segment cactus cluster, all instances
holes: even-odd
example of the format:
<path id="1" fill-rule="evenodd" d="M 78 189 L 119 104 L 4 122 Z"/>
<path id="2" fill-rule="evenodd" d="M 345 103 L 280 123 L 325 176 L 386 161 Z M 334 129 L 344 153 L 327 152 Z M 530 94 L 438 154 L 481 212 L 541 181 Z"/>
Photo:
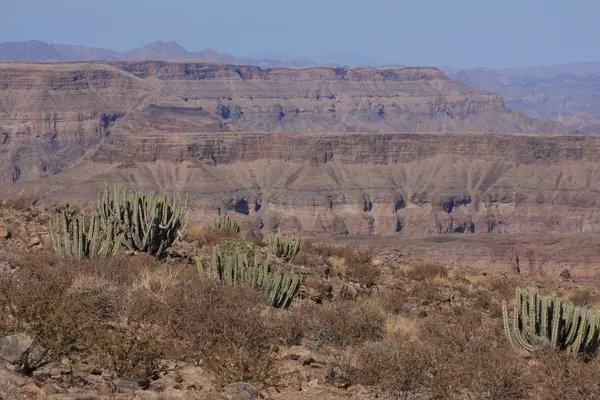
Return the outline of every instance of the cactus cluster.
<path id="1" fill-rule="evenodd" d="M 596 353 L 599 344 L 600 334 L 600 310 L 595 308 L 589 308 L 577 306 L 570 302 L 563 302 L 556 295 L 541 296 L 536 288 L 531 288 L 527 291 L 516 288 L 516 305 L 510 318 L 505 300 L 502 304 L 504 327 L 505 333 L 510 343 L 524 353 L 534 352 L 539 345 L 546 344 L 558 349 L 574 353 L 592 355 Z"/>
<path id="2" fill-rule="evenodd" d="M 102 225 L 101 219 L 97 213 L 76 215 L 75 211 L 63 206 L 55 211 L 55 218 L 51 216 L 49 220 L 49 232 L 54 251 L 60 256 L 64 258 L 74 258 L 81 259 L 85 258 L 104 257 L 115 255 L 121 245 L 122 235 L 116 232 L 113 225 Z"/>
<path id="3" fill-rule="evenodd" d="M 207 270 L 203 268 L 201 259 L 196 259 L 200 273 L 208 275 L 222 284 L 237 285 L 246 285 L 264 290 L 267 304 L 278 308 L 290 306 L 300 287 L 301 279 L 298 275 L 289 274 L 281 268 L 277 268 L 267 263 L 261 263 L 256 255 L 250 260 L 247 253 L 234 250 L 224 250 L 215 245 L 212 252 L 211 265 Z"/>
<path id="4" fill-rule="evenodd" d="M 153 191 L 147 194 L 139 191 L 134 192 L 116 185 L 112 191 L 106 186 L 103 195 L 99 198 L 98 205 L 99 214 L 106 225 L 115 225 L 123 235 L 123 243 L 128 249 L 148 253 L 159 257 L 165 254 L 166 250 L 171 247 L 183 230 L 184 215 L 187 208 L 187 199 L 183 200 L 175 194 L 171 199 L 165 193 L 157 193 Z"/>
<path id="5" fill-rule="evenodd" d="M 232 233 L 236 233 L 240 232 L 241 228 L 241 224 L 239 221 L 232 218 L 228 215 L 221 215 L 223 216 L 216 217 L 214 221 L 214 225 L 216 229 Z"/>
<path id="6" fill-rule="evenodd" d="M 278 257 L 282 258 L 286 261 L 289 262 L 293 260 L 299 252 L 302 244 L 302 239 L 297 237 L 293 237 L 287 236 L 282 234 L 280 230 L 278 229 L 277 233 L 273 233 L 269 235 L 268 239 L 268 243 L 269 247 L 274 254 Z"/>

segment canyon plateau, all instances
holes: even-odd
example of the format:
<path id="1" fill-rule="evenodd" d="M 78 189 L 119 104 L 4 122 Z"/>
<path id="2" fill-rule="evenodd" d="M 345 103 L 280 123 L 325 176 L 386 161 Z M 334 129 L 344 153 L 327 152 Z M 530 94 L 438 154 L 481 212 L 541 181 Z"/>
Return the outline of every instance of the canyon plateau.
<path id="1" fill-rule="evenodd" d="M 492 257 L 501 270 L 530 259 L 529 268 L 544 266 L 553 271 L 576 265 L 581 276 L 592 277 L 596 253 L 574 261 L 571 251 L 600 231 L 600 136 L 574 135 L 560 122 L 530 119 L 509 109 L 500 95 L 471 88 L 452 80 L 436 68 L 336 68 L 272 69 L 193 61 L 110 61 L 67 63 L 7 62 L 0 64 L 0 179 L 3 198 L 23 197 L 42 205 L 92 202 L 107 181 L 142 189 L 176 190 L 190 196 L 191 218 L 208 223 L 221 211 L 237 215 L 249 230 L 266 232 L 275 229 L 331 237 L 386 238 L 402 249 L 402 240 L 457 237 L 486 242 L 486 255 L 456 258 L 457 262 L 480 264 Z M 547 241 L 552 235 L 566 249 L 555 257 L 539 256 L 534 251 L 536 240 L 525 243 L 518 238 L 532 237 Z M 417 250 L 435 256 L 428 244 Z"/>

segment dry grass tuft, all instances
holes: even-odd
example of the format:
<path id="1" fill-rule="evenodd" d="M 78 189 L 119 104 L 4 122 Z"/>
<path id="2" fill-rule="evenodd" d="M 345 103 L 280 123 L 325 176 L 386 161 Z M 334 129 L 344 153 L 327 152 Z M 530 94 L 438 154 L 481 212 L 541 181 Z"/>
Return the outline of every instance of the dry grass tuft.
<path id="1" fill-rule="evenodd" d="M 390 339 L 397 338 L 405 338 L 411 340 L 413 340 L 417 338 L 420 332 L 420 322 L 416 318 L 399 315 L 391 315 L 387 317 L 386 326 L 386 337 Z"/>
<path id="2" fill-rule="evenodd" d="M 193 223 L 195 224 L 190 224 L 187 228 L 185 234 L 185 238 L 189 240 L 199 240 L 203 239 L 206 231 L 206 229 L 204 225 L 199 223 Z"/>

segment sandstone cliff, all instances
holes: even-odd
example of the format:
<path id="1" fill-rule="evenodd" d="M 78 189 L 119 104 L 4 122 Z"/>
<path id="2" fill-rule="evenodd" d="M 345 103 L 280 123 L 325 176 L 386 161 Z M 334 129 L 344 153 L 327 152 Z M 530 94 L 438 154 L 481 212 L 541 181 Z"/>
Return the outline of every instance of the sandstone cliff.
<path id="1" fill-rule="evenodd" d="M 95 198 L 95 191 L 106 181 L 118 181 L 137 187 L 181 188 L 191 193 L 196 219 L 212 218 L 219 208 L 236 211 L 257 227 L 350 234 L 417 234 L 531 230 L 586 231 L 596 229 L 594 177 L 597 138 L 487 135 L 434 135 L 400 134 L 396 132 L 525 131 L 559 127 L 553 122 L 530 121 L 507 109 L 499 95 L 474 90 L 446 78 L 439 70 L 428 68 L 379 69 L 310 68 L 306 69 L 265 69 L 210 63 L 163 62 L 58 63 L 0 63 L 0 178 L 7 189 L 2 196 L 24 194 L 46 199 L 75 201 Z M 577 208 L 573 217 L 560 217 L 561 207 Z"/>
<path id="2" fill-rule="evenodd" d="M 160 83 L 161 93 L 140 117 L 152 118 L 156 112 L 172 119 L 185 119 L 184 115 L 209 115 L 226 124 L 228 130 L 258 132 L 528 132 L 565 132 L 565 128 L 556 123 L 530 120 L 508 109 L 498 94 L 475 90 L 445 77 L 440 70 L 433 68 L 378 69 L 372 68 L 347 69 L 339 68 L 267 69 L 255 67 L 205 63 L 140 61 L 136 62 L 116 62 L 110 64 L 148 81 Z M 163 129 L 162 124 L 154 124 L 155 131 Z"/>
<path id="3" fill-rule="evenodd" d="M 440 70 L 428 68 L 381 69 L 309 68 L 305 69 L 264 69 L 214 63 L 146 61 L 140 62 L 76 63 L 0 63 L 0 181 L 3 185 L 51 175 L 66 169 L 94 152 L 111 132 L 108 148 L 116 140 L 135 141 L 166 133 L 183 137 L 200 132 L 244 131 L 265 132 L 536 132 L 560 132 L 563 128 L 556 123 L 528 120 L 506 108 L 501 97 L 496 94 L 478 91 L 446 78 Z"/>
<path id="4" fill-rule="evenodd" d="M 108 136 L 89 160 L 52 178 L 11 186 L 10 193 L 63 201 L 93 200 L 106 181 L 114 181 L 131 186 L 145 188 L 177 189 L 191 194 L 194 220 L 210 221 L 219 210 L 233 212 L 255 228 L 269 230 L 280 226 L 283 230 L 333 234 L 422 236 L 451 233 L 475 234 L 502 233 L 600 232 L 600 196 L 596 188 L 600 183 L 597 161 L 600 156 L 600 137 L 475 134 L 280 134 L 207 133 L 183 135 L 157 134 L 147 137 Z"/>

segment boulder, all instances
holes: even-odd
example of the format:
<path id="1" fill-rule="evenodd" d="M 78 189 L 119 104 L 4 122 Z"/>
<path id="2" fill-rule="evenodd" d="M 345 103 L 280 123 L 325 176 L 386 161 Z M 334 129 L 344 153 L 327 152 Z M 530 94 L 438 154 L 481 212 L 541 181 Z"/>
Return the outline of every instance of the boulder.
<path id="1" fill-rule="evenodd" d="M 0 358 L 11 363 L 15 363 L 22 359 L 23 354 L 28 351 L 31 347 L 33 343 L 33 339 L 29 335 L 25 333 L 21 333 L 13 335 L 7 336 L 0 339 Z"/>
<path id="2" fill-rule="evenodd" d="M 237 382 L 227 385 L 224 389 L 224 393 L 228 399 L 233 400 L 251 400 L 260 398 L 260 393 L 255 387 L 248 383 L 244 382 Z"/>

